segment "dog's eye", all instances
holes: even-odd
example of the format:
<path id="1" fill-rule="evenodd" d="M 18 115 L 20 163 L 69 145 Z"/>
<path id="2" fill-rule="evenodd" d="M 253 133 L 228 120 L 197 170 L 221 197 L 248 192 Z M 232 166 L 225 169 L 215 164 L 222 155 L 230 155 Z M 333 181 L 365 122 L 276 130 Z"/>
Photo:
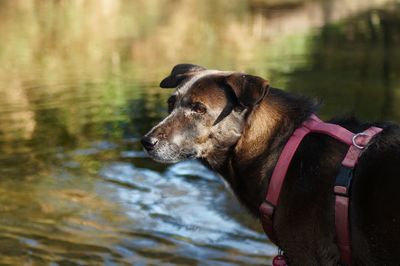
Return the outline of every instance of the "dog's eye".
<path id="1" fill-rule="evenodd" d="M 169 98 L 167 102 L 168 104 L 168 112 L 171 113 L 175 106 L 176 101 L 176 97 L 173 96 Z"/>
<path id="2" fill-rule="evenodd" d="M 192 112 L 193 111 L 197 113 L 202 114 L 206 113 L 207 110 L 203 103 L 197 102 L 196 102 L 191 105 Z"/>

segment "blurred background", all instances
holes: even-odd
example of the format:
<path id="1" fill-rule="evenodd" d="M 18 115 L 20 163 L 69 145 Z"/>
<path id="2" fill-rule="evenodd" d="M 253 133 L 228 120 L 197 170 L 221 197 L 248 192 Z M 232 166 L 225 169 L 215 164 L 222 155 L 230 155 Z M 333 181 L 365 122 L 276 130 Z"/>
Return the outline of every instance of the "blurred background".
<path id="1" fill-rule="evenodd" d="M 0 265 L 267 265 L 276 251 L 261 231 L 257 221 L 250 217 L 225 188 L 220 179 L 193 160 L 172 165 L 160 165 L 146 158 L 138 141 L 142 135 L 166 114 L 166 100 L 171 91 L 158 89 L 158 82 L 168 74 L 175 64 L 190 62 L 217 69 L 245 71 L 268 78 L 273 86 L 319 98 L 322 103 L 321 117 L 355 114 L 362 119 L 400 121 L 400 1 L 388 0 L 101 0 L 0 0 Z"/>

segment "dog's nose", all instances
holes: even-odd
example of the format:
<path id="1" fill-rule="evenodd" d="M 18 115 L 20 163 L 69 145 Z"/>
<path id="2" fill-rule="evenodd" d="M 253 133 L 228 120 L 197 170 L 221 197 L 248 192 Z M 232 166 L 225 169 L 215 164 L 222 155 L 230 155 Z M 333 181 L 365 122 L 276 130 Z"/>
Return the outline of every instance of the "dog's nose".
<path id="1" fill-rule="evenodd" d="M 149 151 L 150 150 L 154 149 L 155 145 L 158 143 L 158 139 L 154 138 L 155 137 L 146 136 L 141 139 L 141 142 L 144 148 Z"/>

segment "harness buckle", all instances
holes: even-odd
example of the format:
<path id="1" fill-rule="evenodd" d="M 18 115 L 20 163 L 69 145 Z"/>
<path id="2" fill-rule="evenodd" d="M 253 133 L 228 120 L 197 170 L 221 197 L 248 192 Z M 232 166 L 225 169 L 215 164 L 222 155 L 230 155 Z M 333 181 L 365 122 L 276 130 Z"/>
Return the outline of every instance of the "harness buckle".
<path id="1" fill-rule="evenodd" d="M 268 218 L 272 220 L 273 214 L 274 214 L 275 206 L 269 202 L 265 200 L 261 205 L 259 209 L 259 210 L 263 216 Z"/>
<path id="2" fill-rule="evenodd" d="M 353 145 L 359 149 L 364 149 L 366 145 L 361 145 L 357 144 L 357 138 L 362 137 L 369 137 L 371 136 L 366 133 L 363 132 L 355 134 L 352 138 L 352 141 Z"/>
<path id="3" fill-rule="evenodd" d="M 260 217 L 262 226 L 265 232 L 272 242 L 276 243 L 276 239 L 273 230 L 273 218 L 275 207 L 275 206 L 266 200 L 260 205 L 259 212 L 260 210 Z"/>
<path id="4" fill-rule="evenodd" d="M 334 193 L 337 195 L 344 196 L 348 197 L 350 193 L 351 183 L 353 175 L 353 168 L 351 167 L 347 167 L 343 165 L 341 165 L 338 175 L 336 177 L 334 189 Z"/>

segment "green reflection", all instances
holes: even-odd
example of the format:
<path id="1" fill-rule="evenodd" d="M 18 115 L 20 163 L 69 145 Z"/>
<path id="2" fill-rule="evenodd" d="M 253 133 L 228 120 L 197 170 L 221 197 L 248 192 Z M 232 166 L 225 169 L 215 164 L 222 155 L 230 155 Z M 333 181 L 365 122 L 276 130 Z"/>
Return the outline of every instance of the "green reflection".
<path id="1" fill-rule="evenodd" d="M 386 9 L 370 10 L 362 13 L 338 23 L 327 25 L 315 33 L 310 41 L 310 54 L 308 58 L 308 64 L 295 70 L 288 74 L 289 81 L 288 88 L 321 98 L 324 105 L 323 111 L 330 116 L 335 115 L 353 114 L 364 119 L 400 119 L 399 99 L 400 91 L 400 26 L 399 5 L 391 5 Z"/>
<path id="2" fill-rule="evenodd" d="M 158 83 L 176 63 L 191 62 L 214 68 L 240 70 L 267 77 L 274 86 L 320 98 L 324 101 L 323 116 L 328 116 L 352 112 L 365 119 L 400 119 L 399 100 L 400 6 L 392 1 L 386 1 L 342 0 L 316 1 L 286 0 L 182 0 L 178 1 L 156 0 L 46 1 L 2 0 L 0 4 L 0 227 L 0 264 L 19 265 L 28 262 L 43 264 L 50 262 L 83 264 L 124 263 L 165 263 L 228 262 L 239 265 L 259 264 L 269 260 L 268 244 L 254 227 L 254 221 L 248 221 L 234 205 L 222 186 L 206 186 L 205 190 L 230 201 L 219 204 L 228 208 L 207 207 L 217 212 L 216 220 L 238 222 L 241 232 L 249 230 L 251 237 L 244 238 L 234 229 L 221 237 L 235 243 L 199 243 L 189 236 L 201 229 L 191 224 L 184 226 L 165 213 L 151 213 L 151 206 L 165 205 L 174 211 L 177 203 L 166 198 L 147 204 L 160 195 L 171 177 L 171 169 L 144 158 L 137 139 L 166 114 L 166 100 L 171 91 L 158 89 Z M 183 182 L 164 189 L 171 195 L 181 195 L 181 204 L 197 211 L 200 202 L 189 198 L 198 192 Z M 113 164 L 121 167 L 111 181 L 101 174 Z M 189 172 L 196 189 L 205 185 L 198 171 Z M 244 244 L 250 239 L 262 253 L 250 254 Z M 166 230 L 138 232 L 141 224 L 149 224 Z M 144 182 L 153 178 L 155 182 L 146 187 Z M 129 167 L 142 168 L 137 173 Z M 182 238 L 181 232 L 189 232 Z"/>

